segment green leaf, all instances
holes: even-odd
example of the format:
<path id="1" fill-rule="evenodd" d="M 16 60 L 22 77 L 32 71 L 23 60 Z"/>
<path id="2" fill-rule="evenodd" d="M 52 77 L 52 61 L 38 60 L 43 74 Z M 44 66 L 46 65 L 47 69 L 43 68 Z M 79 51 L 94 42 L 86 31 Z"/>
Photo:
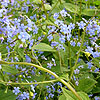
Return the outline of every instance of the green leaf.
<path id="1" fill-rule="evenodd" d="M 90 100 L 87 94 L 83 92 L 77 92 L 82 99 L 83 100 Z"/>
<path id="2" fill-rule="evenodd" d="M 84 9 L 82 12 L 83 15 L 91 16 L 96 15 L 96 16 L 100 16 L 100 10 L 96 9 Z"/>
<path id="3" fill-rule="evenodd" d="M 100 87 L 95 87 L 92 92 L 93 94 L 96 93 L 100 93 Z"/>
<path id="4" fill-rule="evenodd" d="M 13 65 L 12 67 L 4 64 L 2 66 L 2 71 L 8 72 L 9 73 L 14 74 L 18 73 L 18 71 Z"/>
<path id="5" fill-rule="evenodd" d="M 33 49 L 36 49 L 42 51 L 44 51 L 55 52 L 57 51 L 52 48 L 52 47 L 45 43 L 40 43 L 38 44 L 33 46 Z"/>
<path id="6" fill-rule="evenodd" d="M 7 44 L 0 44 L 0 50 L 1 54 L 9 53 L 8 52 L 6 48 Z"/>
<path id="7" fill-rule="evenodd" d="M 100 5 L 100 1 L 98 0 L 99 1 L 94 1 L 93 4 L 98 5 Z"/>
<path id="8" fill-rule="evenodd" d="M 64 5 L 66 9 L 67 10 L 71 12 L 76 13 L 78 14 L 79 12 L 79 7 L 78 6 L 71 3 L 65 3 Z"/>
<path id="9" fill-rule="evenodd" d="M 65 96 L 66 96 L 66 100 L 77 100 L 77 97 L 70 91 L 64 88 L 62 88 L 62 90 Z"/>
<path id="10" fill-rule="evenodd" d="M 79 80 L 79 84 L 80 85 L 76 86 L 76 90 L 78 91 L 82 91 L 87 93 L 91 91 L 93 87 L 97 82 L 93 79 L 89 78 L 84 78 Z"/>
<path id="11" fill-rule="evenodd" d="M 64 88 L 62 88 L 63 92 L 66 97 L 66 99 L 64 100 L 79 100 L 72 92 Z M 77 92 L 78 94 L 82 99 L 83 100 L 89 100 L 89 98 L 87 94 L 83 92 Z"/>
<path id="12" fill-rule="evenodd" d="M 58 100 L 67 100 L 65 95 L 61 95 Z"/>
<path id="13" fill-rule="evenodd" d="M 30 0 L 30 2 L 34 2 L 36 4 L 41 4 L 41 0 Z"/>
<path id="14" fill-rule="evenodd" d="M 16 100 L 16 95 L 14 95 L 12 91 L 8 90 L 6 94 L 5 91 L 6 90 L 0 90 L 0 100 Z"/>
<path id="15" fill-rule="evenodd" d="M 46 10 L 51 10 L 53 8 L 48 4 L 44 4 Z"/>
<path id="16" fill-rule="evenodd" d="M 23 58 L 24 56 L 24 48 L 18 48 L 18 50 L 17 51 L 19 55 Z"/>

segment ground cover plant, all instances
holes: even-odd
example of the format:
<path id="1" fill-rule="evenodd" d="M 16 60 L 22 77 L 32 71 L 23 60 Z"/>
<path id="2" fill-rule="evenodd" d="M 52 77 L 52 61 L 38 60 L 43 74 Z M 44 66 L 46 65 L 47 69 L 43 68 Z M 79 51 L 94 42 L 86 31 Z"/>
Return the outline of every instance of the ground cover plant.
<path id="1" fill-rule="evenodd" d="M 0 0 L 0 100 L 100 100 L 100 42 L 100 0 Z"/>

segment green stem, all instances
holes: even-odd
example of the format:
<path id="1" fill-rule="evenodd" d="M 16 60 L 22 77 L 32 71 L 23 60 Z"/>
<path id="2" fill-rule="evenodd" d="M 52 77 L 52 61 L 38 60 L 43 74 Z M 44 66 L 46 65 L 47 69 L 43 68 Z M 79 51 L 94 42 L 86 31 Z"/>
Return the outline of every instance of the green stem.
<path id="1" fill-rule="evenodd" d="M 60 68 L 61 74 L 62 72 L 62 67 L 61 69 L 62 65 L 61 60 L 60 51 L 58 49 L 59 60 Z"/>
<path id="2" fill-rule="evenodd" d="M 62 79 L 57 75 L 53 72 L 45 68 L 31 63 L 23 62 L 10 62 L 0 61 L 0 64 L 17 64 L 24 65 L 33 66 L 39 69 L 52 75 L 57 79 L 59 80 L 57 81 L 59 81 L 69 88 L 69 89 L 79 100 L 83 100 L 81 98 L 77 93 L 72 87 L 71 85 Z"/>
<path id="3" fill-rule="evenodd" d="M 48 15 L 46 10 L 44 4 L 43 0 L 41 0 L 43 8 L 45 12 L 46 18 L 48 21 Z"/>
<path id="4" fill-rule="evenodd" d="M 59 0 L 58 0 L 55 5 L 54 5 L 52 9 L 49 13 L 50 14 L 55 8 L 58 4 L 59 2 Z"/>
<path id="5" fill-rule="evenodd" d="M 18 85 L 18 84 L 22 85 L 26 85 L 39 84 L 50 83 L 58 81 L 57 78 L 56 80 L 52 80 L 48 81 L 39 82 L 27 83 L 21 83 L 9 82 L 5 82 L 1 81 L 0 83 L 12 85 Z"/>
<path id="6" fill-rule="evenodd" d="M 81 20 L 81 16 L 82 6 L 82 0 L 80 0 L 80 11 L 79 20 Z"/>
<path id="7" fill-rule="evenodd" d="M 68 42 L 68 46 L 69 54 L 69 65 L 71 69 L 71 57 L 70 46 L 70 42 Z"/>
<path id="8" fill-rule="evenodd" d="M 85 30 L 83 33 L 82 42 L 79 50 L 77 56 L 74 66 L 72 67 L 70 77 L 69 82 L 70 82 L 72 77 L 77 64 L 80 54 L 80 52 L 81 52 L 84 41 L 85 35 Z"/>

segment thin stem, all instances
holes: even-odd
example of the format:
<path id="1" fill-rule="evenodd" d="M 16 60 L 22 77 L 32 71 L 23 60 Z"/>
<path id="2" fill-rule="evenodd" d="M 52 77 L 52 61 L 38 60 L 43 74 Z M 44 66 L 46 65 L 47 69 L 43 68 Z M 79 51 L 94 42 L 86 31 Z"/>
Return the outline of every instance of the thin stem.
<path id="1" fill-rule="evenodd" d="M 24 85 L 28 85 L 37 84 L 41 84 L 50 83 L 58 81 L 58 79 L 54 80 L 39 82 L 27 83 L 21 83 L 9 82 L 5 82 L 1 81 L 0 83 L 11 85 L 19 85 L 17 84 Z"/>
<path id="2" fill-rule="evenodd" d="M 80 10 L 79 21 L 81 19 L 81 15 L 82 7 L 82 0 L 80 0 Z"/>
<path id="3" fill-rule="evenodd" d="M 45 8 L 43 0 L 40 1 L 42 1 L 42 5 L 45 12 L 46 18 L 48 21 L 48 17 L 47 12 Z"/>
<path id="4" fill-rule="evenodd" d="M 61 74 L 62 72 L 62 67 L 61 69 L 62 65 L 61 60 L 60 51 L 58 49 L 59 60 L 60 68 Z"/>
<path id="5" fill-rule="evenodd" d="M 52 9 L 49 13 L 50 14 L 55 8 L 58 4 L 59 2 L 59 0 L 58 0 L 55 5 L 54 5 Z"/>
<path id="6" fill-rule="evenodd" d="M 31 63 L 23 62 L 10 62 L 0 61 L 0 64 L 17 64 L 24 65 L 33 66 L 39 69 L 52 75 L 57 79 L 59 79 L 57 80 L 61 82 L 66 86 L 67 86 L 72 93 L 80 100 L 83 100 L 81 98 L 77 93 L 72 87 L 71 85 L 62 79 L 57 75 L 53 72 L 45 68 Z"/>
<path id="7" fill-rule="evenodd" d="M 69 54 L 69 65 L 71 69 L 71 57 L 70 46 L 70 42 L 68 42 L 68 46 Z"/>
<path id="8" fill-rule="evenodd" d="M 16 53 L 16 51 L 12 51 L 4 54 L 1 55 L 8 55 L 6 54 Z"/>
<path id="9" fill-rule="evenodd" d="M 77 64 L 80 54 L 80 53 L 82 49 L 83 43 L 84 43 L 85 31 L 83 33 L 82 42 L 79 50 L 77 56 L 75 63 L 71 70 L 71 73 L 69 81 L 70 82 L 72 77 Z"/>
<path id="10" fill-rule="evenodd" d="M 36 61 L 37 61 L 40 66 L 43 66 L 41 64 L 36 58 L 33 52 L 33 47 L 32 49 L 32 55 Z"/>

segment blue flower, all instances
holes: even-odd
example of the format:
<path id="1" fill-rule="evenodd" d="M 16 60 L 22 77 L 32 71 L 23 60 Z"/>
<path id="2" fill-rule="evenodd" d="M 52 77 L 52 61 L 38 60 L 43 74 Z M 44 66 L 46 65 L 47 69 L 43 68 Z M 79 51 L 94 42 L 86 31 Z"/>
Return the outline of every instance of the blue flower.
<path id="1" fill-rule="evenodd" d="M 100 97 L 95 96 L 95 100 L 100 100 Z"/>
<path id="2" fill-rule="evenodd" d="M 75 74 L 79 74 L 79 71 L 81 71 L 77 69 L 75 70 L 74 71 Z"/>
<path id="3" fill-rule="evenodd" d="M 51 62 L 46 64 L 48 65 L 47 68 L 50 68 L 50 70 L 53 65 Z"/>
<path id="4" fill-rule="evenodd" d="M 20 38 L 22 42 L 26 42 L 24 41 L 27 40 L 31 37 L 30 36 L 27 32 L 21 32 L 19 36 L 18 35 L 19 40 Z"/>
<path id="5" fill-rule="evenodd" d="M 79 82 L 77 81 L 75 83 L 78 87 Z"/>
<path id="6" fill-rule="evenodd" d="M 54 13 L 53 18 L 56 19 L 60 16 L 59 15 L 58 13 Z"/>
<path id="7" fill-rule="evenodd" d="M 86 25 L 82 20 L 79 24 L 77 21 L 77 23 L 79 27 L 79 29 L 84 29 L 85 24 Z"/>
<path id="8" fill-rule="evenodd" d="M 62 17 L 66 17 L 67 13 L 63 8 L 62 12 L 61 10 L 60 13 Z"/>
<path id="9" fill-rule="evenodd" d="M 67 27 L 70 27 L 71 30 L 75 28 L 75 24 L 69 23 L 71 24 Z"/>
<path id="10" fill-rule="evenodd" d="M 53 38 L 53 37 L 51 33 L 47 38 L 49 39 L 50 42 Z"/>
<path id="11" fill-rule="evenodd" d="M 58 49 L 63 49 L 65 52 L 65 47 L 61 44 L 59 44 L 58 47 Z"/>
<path id="12" fill-rule="evenodd" d="M 94 58 L 99 57 L 100 57 L 100 52 L 96 52 L 98 51 L 92 53 L 92 54 Z"/>
<path id="13" fill-rule="evenodd" d="M 67 26 L 68 25 L 63 25 L 59 27 L 61 28 L 60 32 L 63 32 L 65 34 L 70 33 L 70 31 Z"/>
<path id="14" fill-rule="evenodd" d="M 95 30 L 91 29 L 90 28 L 88 34 L 90 34 L 90 36 L 95 35 Z"/>
<path id="15" fill-rule="evenodd" d="M 87 46 L 87 50 L 86 48 L 85 51 L 91 53 L 92 55 L 93 51 L 92 52 L 93 48 L 88 46 Z"/>
<path id="16" fill-rule="evenodd" d="M 65 36 L 61 35 L 61 38 L 60 36 L 59 41 L 61 41 L 61 43 L 65 43 Z"/>
<path id="17" fill-rule="evenodd" d="M 88 64 L 88 68 L 91 69 L 92 65 L 93 66 L 91 62 L 86 63 Z"/>
<path id="18" fill-rule="evenodd" d="M 76 45 L 75 41 L 70 41 L 71 46 L 75 46 Z"/>
<path id="19" fill-rule="evenodd" d="M 22 92 L 24 93 L 20 95 L 24 98 L 22 99 L 29 99 L 29 93 L 25 92 Z"/>
<path id="20" fill-rule="evenodd" d="M 25 55 L 26 61 L 27 62 L 31 63 L 29 62 L 31 62 L 31 58 L 27 55 Z"/>
<path id="21" fill-rule="evenodd" d="M 56 42 L 51 42 L 51 46 L 53 47 L 58 45 L 60 43 Z"/>
<path id="22" fill-rule="evenodd" d="M 60 93 L 62 92 L 61 89 L 56 90 Z"/>
<path id="23" fill-rule="evenodd" d="M 100 71 L 99 70 L 99 68 L 97 68 L 93 71 L 96 72 Z"/>
<path id="24" fill-rule="evenodd" d="M 49 96 L 49 98 L 53 98 L 54 94 L 50 93 Z"/>
<path id="25" fill-rule="evenodd" d="M 13 94 L 14 92 L 16 96 L 19 92 L 20 93 L 19 87 L 14 87 Z"/>
<path id="26" fill-rule="evenodd" d="M 33 98 L 33 100 L 34 100 L 36 95 L 38 94 L 36 93 L 34 93 Z"/>

